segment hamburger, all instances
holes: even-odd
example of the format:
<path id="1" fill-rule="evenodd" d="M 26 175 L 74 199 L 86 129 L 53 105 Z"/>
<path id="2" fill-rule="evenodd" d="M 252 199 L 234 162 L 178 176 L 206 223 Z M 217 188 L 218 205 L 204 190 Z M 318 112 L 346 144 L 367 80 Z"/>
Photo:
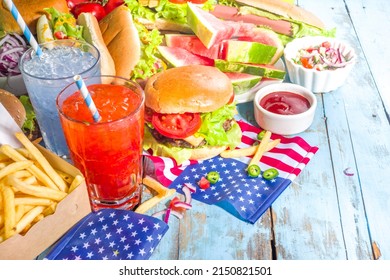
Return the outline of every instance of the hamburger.
<path id="1" fill-rule="evenodd" d="M 159 156 L 172 157 L 179 165 L 187 160 L 202 160 L 216 156 L 228 148 L 234 149 L 240 143 L 242 134 L 241 130 L 234 118 L 237 112 L 234 100 L 233 88 L 231 82 L 227 76 L 215 67 L 200 65 L 193 65 L 168 69 L 149 78 L 145 86 L 146 126 L 143 146 L 144 150 L 149 151 L 154 155 Z"/>

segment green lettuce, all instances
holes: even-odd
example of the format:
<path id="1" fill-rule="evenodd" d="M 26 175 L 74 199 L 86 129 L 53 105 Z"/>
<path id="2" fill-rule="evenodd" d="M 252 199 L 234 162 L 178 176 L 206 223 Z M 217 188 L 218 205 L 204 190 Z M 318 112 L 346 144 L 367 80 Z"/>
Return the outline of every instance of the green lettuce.
<path id="1" fill-rule="evenodd" d="M 139 61 L 133 70 L 131 79 L 146 79 L 151 76 L 155 74 L 159 71 L 163 69 L 163 67 L 160 62 L 162 62 L 156 57 L 157 51 L 157 47 L 163 42 L 163 37 L 157 29 L 149 30 L 135 19 L 134 23 L 137 29 L 139 35 L 141 47 L 141 56 Z"/>
<path id="2" fill-rule="evenodd" d="M 48 8 L 45 8 L 44 11 L 46 11 L 50 16 L 49 23 L 50 25 L 53 29 L 53 34 L 56 32 L 60 31 L 66 36 L 70 38 L 72 38 L 80 40 L 84 40 L 82 36 L 83 31 L 83 27 L 78 25 L 76 25 L 76 20 L 72 14 L 68 13 L 63 13 L 59 11 L 52 7 Z"/>
<path id="3" fill-rule="evenodd" d="M 127 5 L 130 10 L 133 17 L 134 18 L 143 18 L 147 19 L 151 21 L 154 21 L 156 17 L 155 14 L 156 14 L 154 11 L 147 7 L 142 5 L 137 1 L 139 0 L 125 0 L 125 4 Z"/>
<path id="4" fill-rule="evenodd" d="M 199 130 L 193 135 L 197 137 L 205 137 L 206 145 L 213 146 L 227 146 L 232 149 L 239 145 L 241 141 L 242 132 L 238 124 L 234 123 L 231 128 L 231 129 L 226 132 L 223 128 L 224 121 L 228 119 L 233 119 L 236 113 L 236 105 L 233 103 L 224 106 L 221 108 L 213 112 L 201 114 L 202 124 Z M 150 133 L 149 129 L 146 129 L 143 144 L 144 150 L 152 150 L 154 155 L 157 155 L 174 158 L 178 164 L 180 164 L 189 159 L 191 155 L 191 149 L 178 147 L 171 147 L 158 143 Z"/>
<path id="5" fill-rule="evenodd" d="M 172 21 L 178 23 L 183 24 L 187 23 L 187 3 L 179 4 L 172 3 L 168 0 L 160 0 L 157 6 L 152 9 L 146 6 L 144 6 L 136 0 L 125 0 L 126 5 L 129 7 L 132 13 L 133 17 L 145 18 L 149 20 L 153 21 L 157 19 L 163 19 Z M 202 5 L 202 9 L 208 10 L 212 9 L 215 2 L 214 0 L 209 0 Z"/>

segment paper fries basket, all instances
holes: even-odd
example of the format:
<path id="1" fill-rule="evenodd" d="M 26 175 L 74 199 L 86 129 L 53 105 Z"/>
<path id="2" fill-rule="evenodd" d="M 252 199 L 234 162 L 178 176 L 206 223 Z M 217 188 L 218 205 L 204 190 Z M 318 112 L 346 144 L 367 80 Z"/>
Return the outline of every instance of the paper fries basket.
<path id="1" fill-rule="evenodd" d="M 40 254 L 53 244 L 76 223 L 91 212 L 86 186 L 84 181 L 62 200 L 58 204 L 55 212 L 41 220 L 30 228 L 25 235 L 16 234 L 10 238 L 0 243 L 0 259 L 9 260 L 35 259 Z M 67 173 L 72 176 L 81 175 L 80 171 L 70 164 L 39 145 L 36 145 L 54 169 Z"/>

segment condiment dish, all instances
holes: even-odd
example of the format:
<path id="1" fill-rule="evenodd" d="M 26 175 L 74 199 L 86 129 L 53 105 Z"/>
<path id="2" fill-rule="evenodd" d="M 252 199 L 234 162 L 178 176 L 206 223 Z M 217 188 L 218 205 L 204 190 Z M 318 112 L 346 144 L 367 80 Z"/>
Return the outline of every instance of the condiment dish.
<path id="1" fill-rule="evenodd" d="M 291 82 L 305 87 L 315 93 L 325 93 L 335 90 L 344 84 L 348 76 L 356 61 L 356 57 L 354 49 L 344 42 L 338 39 L 320 36 L 307 36 L 301 38 L 295 39 L 286 45 L 284 52 L 284 57 L 288 74 Z M 319 49 L 322 51 L 314 55 Z M 312 63 L 314 59 L 315 63 Z M 301 60 L 302 58 L 306 61 Z"/>
<path id="2" fill-rule="evenodd" d="M 254 99 L 254 114 L 257 124 L 262 128 L 276 134 L 285 135 L 291 135 L 300 133 L 309 128 L 313 121 L 317 104 L 316 96 L 309 90 L 302 86 L 290 83 L 282 83 L 280 84 L 273 84 L 264 87 L 257 92 Z"/>

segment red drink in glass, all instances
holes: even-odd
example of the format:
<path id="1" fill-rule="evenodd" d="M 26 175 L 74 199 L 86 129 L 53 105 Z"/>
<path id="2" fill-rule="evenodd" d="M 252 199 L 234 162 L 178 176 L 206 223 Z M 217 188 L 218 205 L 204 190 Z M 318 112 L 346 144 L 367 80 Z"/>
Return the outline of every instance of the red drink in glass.
<path id="1" fill-rule="evenodd" d="M 142 144 L 144 129 L 144 94 L 139 85 L 131 81 L 117 77 L 106 77 L 100 80 L 101 76 L 84 79 L 84 80 L 101 117 L 99 122 L 94 122 L 91 114 L 75 84 L 71 84 L 60 93 L 57 99 L 57 106 L 60 114 L 60 118 L 73 163 L 85 176 L 90 198 L 92 210 L 97 210 L 103 208 L 133 209 L 141 201 L 142 165 Z"/>

